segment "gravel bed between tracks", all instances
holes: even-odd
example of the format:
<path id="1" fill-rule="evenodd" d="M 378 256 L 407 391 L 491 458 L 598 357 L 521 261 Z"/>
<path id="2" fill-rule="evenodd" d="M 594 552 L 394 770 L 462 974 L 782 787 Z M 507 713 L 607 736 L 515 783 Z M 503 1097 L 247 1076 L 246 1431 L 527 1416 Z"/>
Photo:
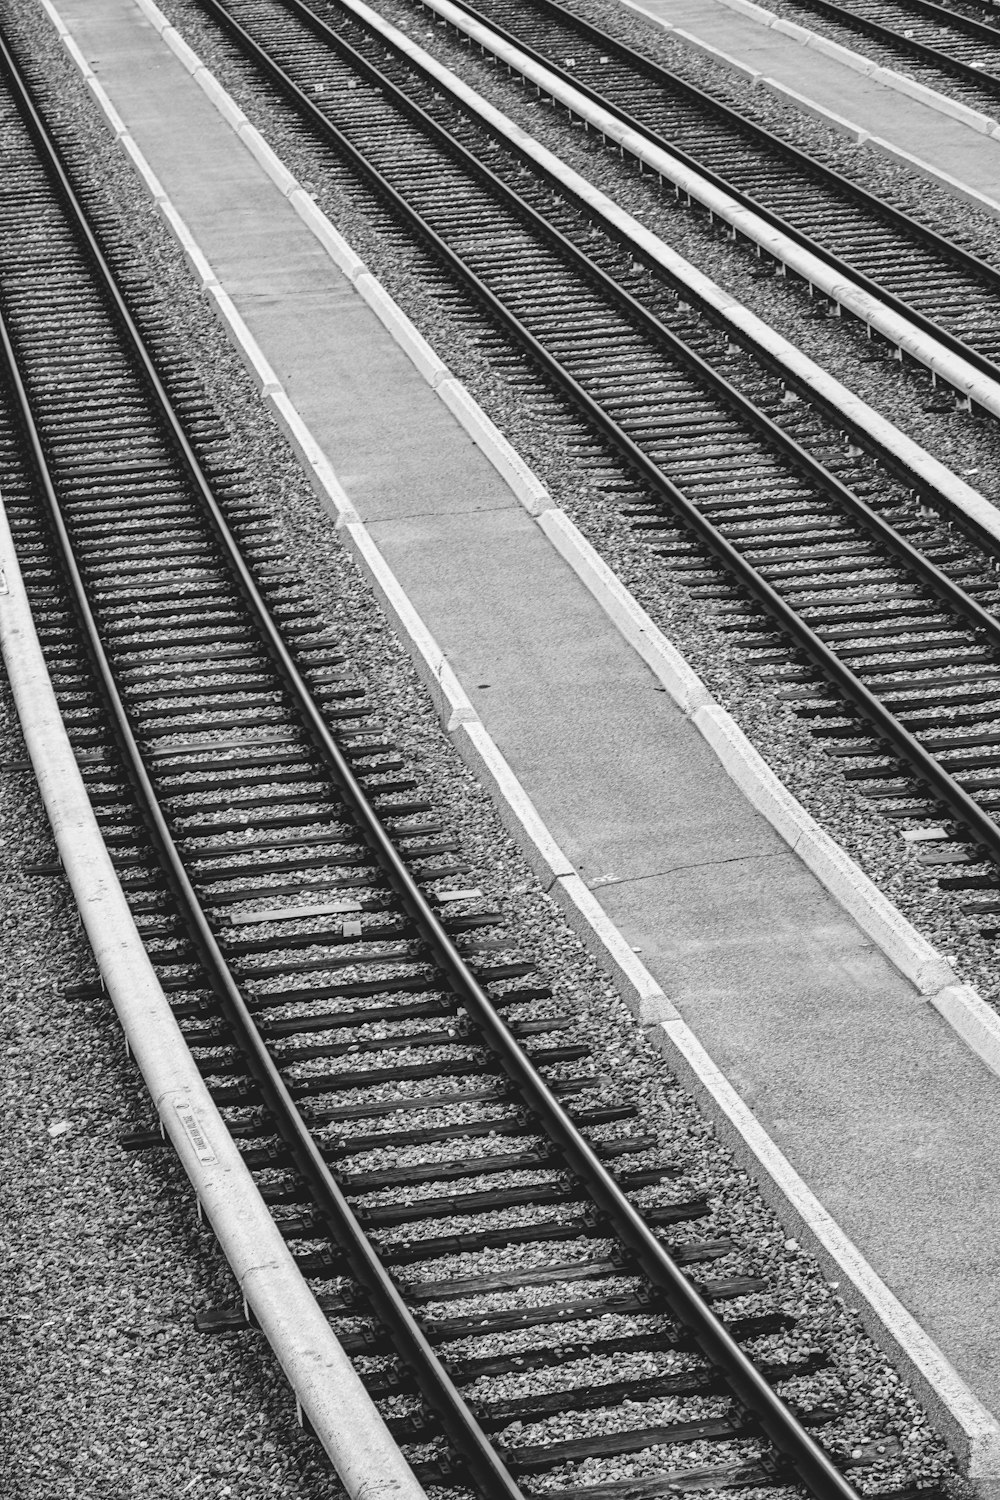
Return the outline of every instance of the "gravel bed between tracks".
<path id="1" fill-rule="evenodd" d="M 373 606 L 372 597 L 266 414 L 220 329 L 194 291 L 182 258 L 101 122 L 47 23 L 0 0 L 0 14 L 33 59 L 31 72 L 66 129 L 89 153 L 91 181 L 122 221 L 163 291 L 162 313 L 187 348 L 196 348 L 203 376 L 231 427 L 230 455 L 239 455 L 259 477 L 262 508 L 283 531 L 304 568 L 307 589 L 333 620 L 408 758 L 457 833 L 476 874 L 461 878 L 482 888 L 486 900 L 500 908 L 567 1008 L 579 1010 L 577 1030 L 563 1035 L 591 1042 L 600 1074 L 581 1102 L 618 1102 L 625 1086 L 641 1109 L 636 1129 L 656 1134 L 665 1159 L 683 1159 L 688 1180 L 710 1197 L 711 1216 L 670 1232 L 678 1243 L 720 1234 L 736 1239 L 738 1251 L 712 1264 L 713 1275 L 758 1273 L 772 1279 L 775 1305 L 800 1319 L 795 1331 L 752 1341 L 756 1354 L 775 1359 L 818 1342 L 828 1349 L 853 1398 L 851 1414 L 836 1430 L 837 1448 L 895 1437 L 902 1457 L 861 1472 L 863 1485 L 885 1489 L 913 1476 L 943 1480 L 961 1494 L 965 1487 L 901 1383 L 817 1268 L 784 1233 L 743 1173 L 734 1166 L 686 1095 L 674 1084 L 604 977 L 564 924 L 498 823 L 493 806 L 449 746 L 408 658 Z M 267 1465 L 256 1452 L 246 1477 L 246 1442 L 239 1430 L 223 1470 L 234 1494 L 312 1497 L 336 1492 L 295 1438 L 274 1435 L 273 1488 L 262 1487 Z M 102 1320 L 133 1302 L 148 1275 L 170 1273 L 170 1257 L 159 1246 L 137 1265 L 78 1267 L 49 1300 L 64 1309 L 73 1288 L 102 1302 Z M 99 1010 L 81 1026 L 81 1008 L 46 999 L 46 1017 L 61 1019 L 59 1045 L 72 1053 L 73 1080 L 62 1083 L 47 1053 L 43 1084 L 62 1096 L 59 1119 L 66 1114 L 65 1098 L 96 1086 L 79 1062 L 79 1045 L 96 1046 L 95 1034 L 114 1032 Z M 62 1349 L 47 1345 L 33 1362 L 29 1392 L 17 1404 L 25 1435 L 10 1448 L 30 1452 L 32 1430 L 46 1432 L 62 1374 Z M 223 1414 L 217 1379 L 189 1428 L 181 1424 L 184 1455 L 156 1435 L 140 1437 L 155 1454 L 158 1490 L 151 1481 L 144 1493 L 183 1494 L 192 1435 L 197 1443 L 204 1412 Z M 183 1317 L 197 1304 L 226 1299 L 226 1277 L 196 1240 L 185 1241 Z M 93 1404 L 65 1426 L 75 1445 L 102 1443 L 101 1402 L 123 1400 L 99 1366 L 71 1378 Z M 110 1496 L 130 1493 L 129 1463 L 115 1464 L 115 1481 L 78 1474 L 50 1493 Z M 37 1219 L 35 1187 L 25 1184 L 18 1211 L 44 1246 L 60 1233 L 60 1204 Z M 258 1346 L 239 1342 L 229 1347 L 199 1342 L 195 1354 L 203 1369 L 224 1360 L 255 1371 Z M 269 1365 L 241 1408 L 234 1402 L 226 1420 L 257 1425 L 273 1377 Z M 129 1172 L 140 1185 L 171 1173 L 158 1157 L 108 1169 L 115 1181 Z M 133 1090 L 127 1107 L 129 1125 L 149 1120 L 148 1106 Z M 405 1241 L 420 1237 L 420 1226 L 408 1224 L 380 1238 Z M 194 1371 L 185 1369 L 178 1381 L 188 1394 L 200 1390 Z M 7 1163 L 10 1182 L 23 1184 L 24 1169 L 17 1160 Z M 179 1236 L 172 1202 L 162 1233 Z M 27 814 L 12 805 L 8 827 L 19 827 Z M 7 787 L 13 800 L 23 797 L 23 776 Z M 545 1220 L 563 1216 L 559 1204 L 540 1210 Z M 131 1401 L 146 1399 L 142 1380 L 133 1383 Z M 554 1077 L 580 1072 L 576 1064 L 551 1069 Z M 69 977 L 78 977 L 87 967 L 81 954 Z M 30 956 L 39 967 L 45 964 L 39 942 Z M 212 1293 L 200 1294 L 201 1278 L 212 1278 Z M 385 1087 L 372 1086 L 370 1098 L 386 1097 Z M 118 1410 L 117 1442 L 127 1430 Z M 814 1389 L 825 1392 L 828 1377 L 819 1376 Z M 64 982 L 47 968 L 49 986 Z M 14 1056 L 15 1081 L 25 1066 Z M 34 1067 L 44 1066 L 35 1042 Z M 156 1307 L 176 1305 L 164 1295 Z"/>
<path id="2" fill-rule="evenodd" d="M 854 789 L 796 716 L 766 690 L 766 677 L 746 663 L 744 650 L 715 628 L 704 605 L 671 579 L 548 427 L 544 410 L 535 411 L 407 269 L 397 244 L 388 248 L 367 217 L 324 172 L 320 157 L 260 94 L 188 0 L 165 0 L 164 11 L 324 209 L 343 234 L 548 487 L 553 495 L 702 678 L 787 786 L 927 938 L 952 959 L 959 974 L 995 1007 L 1000 1007 L 1000 978 L 995 965 L 995 943 L 984 939 L 955 896 L 942 891 L 900 837 L 900 826 L 881 819 Z M 735 254 L 696 219 L 632 174 L 623 177 L 616 158 L 584 150 L 579 133 L 544 106 L 534 104 L 474 54 L 399 0 L 380 0 L 379 10 L 488 98 L 896 424 L 1000 505 L 1000 429 L 992 420 L 924 411 L 930 384 L 902 374 L 895 360 L 861 361 L 871 350 L 863 332 L 846 319 L 815 320 L 806 289 L 753 278 L 759 264 L 751 254 Z M 726 71 L 683 50 L 612 4 L 578 0 L 573 9 L 660 59 L 773 130 L 938 228 L 963 239 L 983 258 L 1000 265 L 1000 227 L 924 182 L 919 184 L 765 95 L 739 86 Z"/>

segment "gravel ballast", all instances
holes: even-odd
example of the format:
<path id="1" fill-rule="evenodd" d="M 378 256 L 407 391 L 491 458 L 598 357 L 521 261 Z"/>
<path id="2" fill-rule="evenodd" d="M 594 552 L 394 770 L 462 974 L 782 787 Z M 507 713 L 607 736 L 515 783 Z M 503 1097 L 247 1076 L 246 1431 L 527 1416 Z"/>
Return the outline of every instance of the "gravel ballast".
<path id="1" fill-rule="evenodd" d="M 917 1477 L 962 1486 L 924 1418 L 832 1287 L 784 1232 L 636 1029 L 608 982 L 562 922 L 498 823 L 492 804 L 453 752 L 405 653 L 376 610 L 372 597 L 261 407 L 238 361 L 192 287 L 184 262 L 117 149 L 109 139 L 47 24 L 3 2 L 11 33 L 28 45 L 48 100 L 58 94 L 61 124 L 86 149 L 109 211 L 122 216 L 161 288 L 161 313 L 199 361 L 206 385 L 223 411 L 231 434 L 229 449 L 259 477 L 261 514 L 276 527 L 300 562 L 306 591 L 335 627 L 422 786 L 448 815 L 476 872 L 461 877 L 500 909 L 522 948 L 536 957 L 559 999 L 578 1012 L 574 1035 L 592 1044 L 595 1067 L 641 1106 L 637 1128 L 655 1132 L 664 1158 L 683 1161 L 686 1187 L 708 1193 L 712 1217 L 698 1222 L 697 1235 L 730 1234 L 738 1248 L 713 1268 L 717 1274 L 764 1274 L 771 1285 L 770 1302 L 799 1319 L 794 1333 L 757 1341 L 753 1351 L 769 1357 L 822 1342 L 851 1397 L 851 1411 L 833 1440 L 839 1452 L 894 1437 L 900 1454 L 863 1473 L 865 1485 L 882 1490 Z M 312 1450 L 286 1428 L 270 1428 L 271 1411 L 291 1405 L 288 1395 L 252 1340 L 207 1344 L 178 1321 L 159 1342 L 175 1339 L 184 1357 L 166 1371 L 174 1402 L 128 1356 L 108 1374 L 95 1360 L 87 1377 L 66 1375 L 67 1340 L 43 1343 L 19 1368 L 19 1463 L 35 1443 L 36 1465 L 52 1464 L 51 1422 L 65 1410 L 65 1389 L 80 1388 L 75 1414 L 59 1427 L 70 1448 L 64 1478 L 42 1493 L 101 1496 L 133 1493 L 137 1476 L 145 1494 L 209 1494 L 316 1496 L 337 1493 Z M 183 1311 L 231 1298 L 228 1277 L 193 1225 L 189 1202 L 167 1156 L 124 1158 L 116 1143 L 121 1130 L 149 1124 L 149 1110 L 118 1053 L 114 1125 L 108 1124 L 106 1167 L 90 1171 L 108 1195 L 163 1179 L 171 1217 L 148 1215 L 160 1232 L 142 1256 L 98 1251 L 96 1265 L 79 1264 L 89 1225 L 118 1221 L 116 1211 L 93 1214 L 93 1188 L 70 1131 L 49 1138 L 46 1127 L 69 1117 L 70 1099 L 86 1120 L 103 1119 L 94 1072 L 80 1064 L 79 1048 L 104 1046 L 114 1057 L 115 1029 L 100 1004 L 79 1006 L 51 999 L 53 985 L 90 975 L 86 954 L 67 955 L 67 971 L 53 973 L 50 926 L 74 927 L 71 912 L 47 911 L 25 947 L 23 991 L 41 995 L 36 1026 L 22 1052 L 8 1054 L 11 1092 L 18 1086 L 28 1119 L 26 1074 L 38 1076 L 46 1150 L 66 1150 L 57 1187 L 69 1176 L 83 1216 L 72 1229 L 54 1187 L 44 1197 L 6 1134 L 4 1173 L 18 1187 L 19 1211 L 31 1239 L 18 1263 L 38 1268 L 56 1241 L 66 1248 L 52 1287 L 26 1295 L 25 1307 L 36 1311 L 40 1294 L 64 1316 L 73 1286 L 92 1311 L 95 1346 L 147 1289 L 139 1328 L 148 1335 L 166 1306 L 179 1320 L 177 1285 L 184 1285 Z M 11 830 L 28 818 L 22 777 L 6 784 Z M 69 1454 L 110 1447 L 104 1471 L 74 1469 Z M 223 1378 L 213 1361 L 230 1362 L 245 1379 L 245 1389 L 220 1397 Z M 141 1407 L 136 1438 L 119 1413 Z M 179 1250 L 176 1268 L 160 1240 L 170 1235 Z M 130 1225 L 147 1215 L 122 1209 Z M 268 1430 L 252 1448 L 246 1433 Z M 176 1278 L 173 1300 L 161 1289 Z M 59 1036 L 38 1037 L 42 1023 Z M 63 1049 L 65 1072 L 52 1060 Z"/>
<path id="2" fill-rule="evenodd" d="M 152 1500 L 211 1497 L 337 1497 L 341 1492 L 316 1444 L 295 1428 L 294 1402 L 286 1383 L 255 1335 L 213 1339 L 196 1332 L 194 1313 L 232 1300 L 232 1280 L 209 1229 L 199 1225 L 190 1186 L 169 1150 L 133 1154 L 122 1149 L 123 1135 L 150 1127 L 151 1110 L 107 999 L 66 998 L 65 987 L 94 979 L 94 966 L 63 878 L 25 873 L 27 866 L 56 858 L 51 837 L 30 772 L 0 771 L 5 937 L 2 985 L 4 1122 L 1 1171 L 4 1183 L 4 1239 L 8 1265 L 2 1310 L 3 1343 L 4 1474 L 0 1492 L 11 1500 L 122 1500 L 140 1494 Z M 0 735 L 9 761 L 25 755 L 8 687 L 0 682 Z"/>

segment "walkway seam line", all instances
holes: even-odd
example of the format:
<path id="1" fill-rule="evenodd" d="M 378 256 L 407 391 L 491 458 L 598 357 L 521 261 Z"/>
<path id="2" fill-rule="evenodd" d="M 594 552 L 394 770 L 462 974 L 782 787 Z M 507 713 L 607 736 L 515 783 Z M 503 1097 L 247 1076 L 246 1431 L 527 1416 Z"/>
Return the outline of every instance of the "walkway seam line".
<path id="1" fill-rule="evenodd" d="M 1000 1482 L 1000 1423 L 980 1402 L 934 1342 L 914 1320 L 808 1188 L 712 1060 L 565 856 L 476 712 L 458 680 L 342 488 L 322 450 L 286 392 L 260 390 L 296 449 L 308 453 L 307 469 L 327 505 L 336 512 L 359 563 L 387 607 L 459 749 L 484 782 L 496 788 L 499 814 L 535 869 L 549 880 L 569 923 L 618 978 L 628 1008 L 713 1117 L 730 1145 L 752 1169 L 763 1191 L 781 1215 L 792 1216 L 813 1253 L 853 1287 L 867 1329 L 901 1367 L 919 1397 L 934 1414 L 970 1478 L 992 1489 Z M 630 644 L 637 644 L 616 617 L 622 610 L 642 636 L 643 656 L 650 651 L 658 678 L 691 719 L 710 712 L 732 735 L 753 775 L 763 778 L 769 793 L 776 789 L 799 815 L 801 830 L 816 837 L 819 865 L 828 846 L 856 876 L 850 890 L 868 892 L 895 913 L 899 934 L 909 934 L 918 972 L 953 975 L 951 969 L 784 788 L 727 713 L 713 702 L 702 682 L 563 513 L 549 507 L 537 514 L 543 530 L 554 524 L 571 545 L 567 548 L 601 581 L 597 588 L 583 578 Z M 455 381 L 476 416 L 483 439 L 513 456 L 515 477 L 526 475 L 532 483 L 526 509 L 544 488 L 467 391 Z M 1000 1072 L 1000 1021 L 970 989 L 974 1002 L 994 1023 L 980 1022 L 996 1045 L 996 1070 Z M 227 298 L 239 324 L 230 325 L 232 338 L 246 337 L 248 356 L 255 364 L 260 349 Z M 394 308 L 399 342 L 407 352 L 415 329 L 401 309 Z M 134 0 L 166 38 L 167 22 L 152 0 Z M 329 221 L 324 235 L 342 244 L 337 254 L 354 255 Z M 961 1005 L 960 986 L 951 983 L 952 1004 Z M 224 318 L 227 303 L 212 299 Z M 51 0 L 41 2 L 54 17 Z M 944 992 L 929 997 L 934 1004 Z"/>

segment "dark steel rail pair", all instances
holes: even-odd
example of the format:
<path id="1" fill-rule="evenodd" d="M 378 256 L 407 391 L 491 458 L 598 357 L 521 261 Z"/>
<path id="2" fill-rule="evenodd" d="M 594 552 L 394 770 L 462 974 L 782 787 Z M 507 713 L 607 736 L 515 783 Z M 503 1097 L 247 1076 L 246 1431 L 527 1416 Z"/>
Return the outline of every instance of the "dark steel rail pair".
<path id="1" fill-rule="evenodd" d="M 64 169 L 63 164 L 6 44 L 0 40 L 0 63 L 105 292 L 108 303 L 166 425 L 268 651 L 358 830 L 447 982 L 544 1133 L 558 1146 L 567 1164 L 678 1319 L 793 1472 L 813 1494 L 826 1500 L 856 1500 L 856 1492 L 778 1397 L 681 1272 L 550 1091 L 492 1005 L 413 878 L 330 733 L 247 568 Z M 516 1498 L 520 1491 L 440 1363 L 360 1227 L 283 1082 L 200 907 L 162 812 L 92 613 L 6 325 L 0 322 L 0 339 L 51 522 L 60 547 L 82 627 L 150 833 L 205 969 L 267 1107 L 358 1278 L 483 1495 Z"/>
<path id="2" fill-rule="evenodd" d="M 1000 827 L 778 593 L 485 284 L 383 175 L 226 10 L 220 0 L 200 0 L 319 132 L 365 176 L 398 214 L 521 347 L 621 456 L 626 466 L 691 529 L 732 576 L 752 594 L 768 615 L 836 687 L 912 772 L 968 831 L 970 840 L 1000 861 Z M 442 146 L 515 208 L 519 216 L 578 268 L 588 283 L 597 285 L 637 324 L 648 330 L 703 380 L 732 410 L 740 412 L 784 456 L 794 470 L 805 474 L 891 555 L 898 558 L 952 610 L 1000 650 L 1000 624 L 865 503 L 850 492 L 600 269 L 398 89 L 391 79 L 363 57 L 301 0 L 282 0 L 285 7 L 349 60 L 352 67 L 390 97 Z"/>
<path id="3" fill-rule="evenodd" d="M 716 119 L 740 134 L 749 149 L 778 160 L 802 176 L 805 184 L 816 183 L 853 204 L 865 217 L 890 226 L 900 234 L 903 255 L 907 244 L 933 251 L 944 266 L 959 272 L 995 295 L 1000 316 L 1000 272 L 979 257 L 871 193 L 832 168 L 821 163 L 604 31 L 551 0 L 527 0 L 519 8 L 525 15 L 536 14 L 551 23 L 553 39 L 561 29 L 573 33 L 642 78 L 665 87 L 703 114 L 707 123 Z M 662 149 L 905 318 L 984 374 L 1000 381 L 1000 365 L 851 262 L 771 208 L 764 199 L 744 191 L 669 138 L 663 137 L 640 115 L 583 80 L 577 71 L 563 68 L 560 57 L 538 49 L 485 10 L 462 2 L 458 7 L 623 123 Z M 429 10 L 438 23 L 444 20 L 435 11 Z M 563 54 L 565 44 L 553 42 Z"/>

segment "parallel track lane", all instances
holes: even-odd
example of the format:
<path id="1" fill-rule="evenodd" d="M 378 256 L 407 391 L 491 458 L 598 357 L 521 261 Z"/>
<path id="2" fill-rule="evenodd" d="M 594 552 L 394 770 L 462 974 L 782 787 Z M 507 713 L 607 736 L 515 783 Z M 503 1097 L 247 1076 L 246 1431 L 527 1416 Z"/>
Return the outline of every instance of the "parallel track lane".
<path id="1" fill-rule="evenodd" d="M 246 914 L 261 943 L 220 942 L 218 913 L 196 891 L 210 859 L 265 850 L 298 851 L 305 837 L 333 848 L 347 836 L 391 892 L 389 933 L 418 931 L 420 947 L 407 964 L 431 968 L 447 1014 L 460 1004 L 489 1055 L 576 1184 L 555 1198 L 589 1198 L 672 1309 L 737 1396 L 816 1495 L 851 1497 L 855 1492 L 780 1400 L 671 1258 L 592 1147 L 554 1097 L 413 876 L 398 846 L 435 833 L 435 824 L 406 822 L 423 804 L 393 802 L 379 814 L 327 725 L 332 712 L 343 714 L 347 738 L 364 726 L 365 709 L 318 706 L 268 609 L 166 395 L 93 236 L 84 235 L 85 252 L 48 250 L 43 265 L 32 259 L 40 238 L 27 227 L 36 206 L 25 158 L 17 187 L 25 274 L 19 287 L 3 282 L 1 338 L 36 477 L 71 581 L 71 590 L 146 829 L 117 807 L 118 790 L 96 697 L 67 679 L 80 712 L 66 711 L 78 743 L 93 745 L 94 782 L 125 869 L 155 849 L 182 920 L 183 939 L 156 891 L 143 898 L 154 953 L 169 989 L 210 991 L 177 1004 L 191 1037 L 209 1080 L 236 1079 L 215 1088 L 280 1120 L 284 1146 L 306 1182 L 319 1219 L 331 1223 L 375 1309 L 391 1316 L 392 1342 L 420 1372 L 421 1386 L 484 1494 L 518 1494 L 493 1444 L 487 1443 L 378 1258 L 300 1114 L 304 1075 L 292 1083 L 265 1043 L 252 1009 L 285 1008 L 290 992 L 256 991 L 256 1004 L 234 972 L 242 953 L 280 953 L 277 974 L 302 971 L 265 910 Z M 50 648 L 64 653 L 73 622 L 54 597 L 38 540 L 25 541 L 26 569 L 44 602 L 43 633 Z M 366 918 L 386 901 L 378 898 L 333 906 L 337 921 L 312 946 L 385 938 Z M 253 751 L 289 745 L 304 782 L 326 779 L 327 792 L 303 791 L 300 813 L 281 773 Z M 60 277 L 60 308 L 47 327 L 31 323 L 32 276 L 50 286 Z M 234 803 L 245 770 L 263 772 L 262 816 L 249 821 Z M 49 150 L 48 166 L 77 235 L 80 210 L 56 156 Z M 48 147 L 40 119 L 23 88 L 18 103 L 38 145 Z M 298 650 L 330 656 L 304 625 Z M 533 1470 L 551 1463 L 552 1455 L 520 1455 L 517 1466 Z M 97 293 L 78 285 L 83 259 L 97 275 Z M 461 931 L 496 925 L 488 916 L 455 919 Z M 140 419 L 135 432 L 118 430 L 122 405 Z M 299 1203 L 301 1188 L 270 1192 L 275 1203 Z M 504 951 L 512 943 L 470 940 L 466 948 Z M 745 1418 L 724 1421 L 718 1436 L 746 1431 Z M 203 745 L 187 738 L 199 727 L 215 731 Z M 394 981 L 376 978 L 372 993 L 392 993 Z M 233 681 L 219 669 L 228 660 L 243 666 Z M 318 1059 L 335 1058 L 338 1044 L 321 1044 Z M 309 984 L 309 1000 L 339 988 Z M 18 78 L 12 59 L 2 48 L 8 79 Z M 111 439 L 120 461 L 108 463 L 104 445 Z M 683 1441 L 680 1431 L 666 1430 L 660 1441 Z M 424 1037 L 403 1033 L 403 1045 L 420 1045 Z M 237 837 L 252 828 L 258 836 L 248 846 Z M 518 974 L 517 963 L 490 972 Z M 380 1221 L 402 1222 L 398 1208 Z M 113 585 L 123 571 L 124 599 Z"/>

